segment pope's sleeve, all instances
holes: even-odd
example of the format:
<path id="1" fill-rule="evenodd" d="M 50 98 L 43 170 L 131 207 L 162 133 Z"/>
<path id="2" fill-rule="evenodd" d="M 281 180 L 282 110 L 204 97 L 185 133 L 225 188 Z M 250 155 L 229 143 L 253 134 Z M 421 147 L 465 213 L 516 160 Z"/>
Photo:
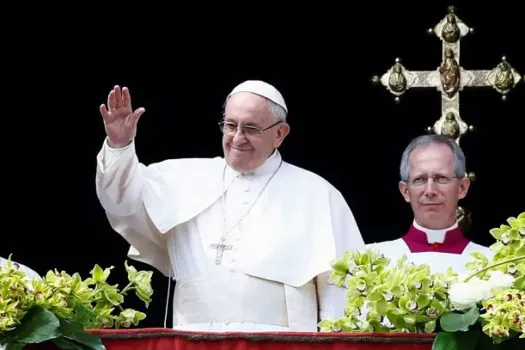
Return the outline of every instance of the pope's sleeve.
<path id="1" fill-rule="evenodd" d="M 139 162 L 135 150 L 135 145 L 133 141 L 127 146 L 119 149 L 110 148 L 106 139 L 97 157 L 96 182 L 96 193 L 113 229 L 121 235 L 131 246 L 129 256 L 135 259 L 154 266 L 167 276 L 170 270 L 168 255 L 164 236 L 157 230 L 148 215 L 143 202 L 142 193 L 146 181 L 147 171 L 154 171 Z"/>
<path id="2" fill-rule="evenodd" d="M 96 186 L 97 195 L 104 210 L 113 215 L 124 217 L 135 214 L 140 211 L 141 201 L 141 193 L 144 182 L 141 172 L 143 167 L 139 162 L 135 152 L 135 145 L 133 141 L 125 147 L 117 149 L 111 148 L 108 144 L 106 139 L 97 157 Z"/>

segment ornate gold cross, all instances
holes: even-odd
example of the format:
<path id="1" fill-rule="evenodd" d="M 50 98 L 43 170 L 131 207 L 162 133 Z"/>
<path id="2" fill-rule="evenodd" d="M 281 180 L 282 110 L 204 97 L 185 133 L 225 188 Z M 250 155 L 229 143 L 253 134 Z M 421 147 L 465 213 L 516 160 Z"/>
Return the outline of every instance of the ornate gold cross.
<path id="1" fill-rule="evenodd" d="M 375 75 L 371 80 L 375 83 L 380 83 L 388 89 L 395 97 L 396 102 L 400 102 L 400 98 L 409 88 L 436 88 L 441 94 L 441 116 L 432 127 L 427 128 L 428 132 L 447 136 L 455 140 L 459 144 L 460 138 L 468 131 L 472 131 L 474 127 L 465 123 L 460 115 L 459 102 L 459 92 L 466 87 L 491 87 L 501 94 L 504 102 L 508 93 L 514 88 L 521 78 L 519 74 L 504 57 L 498 65 L 491 70 L 466 70 L 460 64 L 460 42 L 462 38 L 473 31 L 455 13 L 455 8 L 450 6 L 447 14 L 435 27 L 428 30 L 429 34 L 434 34 L 442 41 L 442 60 L 440 65 L 436 70 L 422 71 L 409 71 L 401 63 L 400 59 L 396 58 L 395 63 L 389 70 L 380 77 Z M 466 231 L 471 223 L 470 213 L 462 207 L 457 208 L 457 220 Z M 471 172 L 468 175 L 471 181 L 475 181 L 475 174 Z"/>
<path id="2" fill-rule="evenodd" d="M 429 34 L 435 34 L 442 42 L 442 63 L 437 69 L 428 71 L 409 71 L 401 63 L 400 59 L 396 58 L 395 63 L 384 75 L 373 77 L 373 82 L 382 84 L 395 96 L 396 102 L 409 88 L 435 88 L 441 92 L 441 116 L 432 127 L 428 127 L 426 131 L 449 136 L 459 144 L 460 139 L 468 130 L 473 131 L 473 125 L 468 126 L 460 116 L 459 103 L 459 92 L 466 87 L 491 87 L 501 94 L 504 101 L 507 95 L 522 78 L 503 56 L 501 63 L 491 70 L 466 70 L 460 64 L 460 40 L 473 30 L 460 20 L 455 13 L 455 8 L 451 5 L 447 14 L 435 27 L 428 30 Z"/>

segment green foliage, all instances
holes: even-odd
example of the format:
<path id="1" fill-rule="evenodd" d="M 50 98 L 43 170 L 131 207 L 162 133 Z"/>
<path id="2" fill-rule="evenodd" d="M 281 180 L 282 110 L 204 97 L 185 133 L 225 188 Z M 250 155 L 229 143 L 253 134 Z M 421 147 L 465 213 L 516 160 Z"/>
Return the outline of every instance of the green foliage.
<path id="1" fill-rule="evenodd" d="M 471 326 L 477 323 L 480 316 L 479 308 L 476 305 L 465 312 L 457 311 L 447 312 L 440 318 L 439 322 L 442 330 L 446 332 L 456 332 L 460 331 L 464 332 L 468 331 Z"/>
<path id="2" fill-rule="evenodd" d="M 477 274 L 480 278 L 485 278 L 488 272 L 496 270 L 512 275 L 523 287 L 525 272 L 525 259 L 519 259 L 510 263 L 504 263 L 513 258 L 519 258 L 525 256 L 525 212 L 516 217 L 511 217 L 507 219 L 507 224 L 503 224 L 498 228 L 491 229 L 490 233 L 496 242 L 490 247 L 494 254 L 491 262 L 480 253 L 476 253 L 473 260 L 467 263 L 466 266 L 469 270 L 481 272 Z M 500 265 L 488 268 L 489 265 L 500 263 Z"/>
<path id="3" fill-rule="evenodd" d="M 473 274 L 462 279 L 450 269 L 445 274 L 431 273 L 429 266 L 411 264 L 405 255 L 394 264 L 377 250 L 369 249 L 363 252 L 347 252 L 332 264 L 331 280 L 337 285 L 347 289 L 345 314 L 342 318 L 331 320 L 322 320 L 319 324 L 321 331 L 343 332 L 396 332 L 437 333 L 432 349 L 501 349 L 525 349 L 525 212 L 516 217 L 510 217 L 506 224 L 489 231 L 497 241 L 490 247 L 494 256 L 489 258 L 478 252 L 472 253 L 472 260 L 465 265 Z"/>
<path id="4" fill-rule="evenodd" d="M 337 320 L 323 320 L 319 325 L 322 331 L 355 331 L 386 332 L 390 331 L 403 332 L 433 332 L 436 327 L 436 321 L 442 314 L 451 309 L 447 297 L 447 287 L 458 278 L 451 270 L 444 274 L 436 273 L 432 274 L 428 265 L 415 265 L 408 262 L 406 256 L 402 258 L 393 266 L 389 267 L 390 260 L 374 249 L 369 249 L 363 252 L 345 253 L 343 257 L 334 263 L 331 279 L 338 285 L 348 288 L 345 317 Z"/>
<path id="5" fill-rule="evenodd" d="M 498 343 L 502 342 L 510 337 L 513 337 L 517 335 L 521 338 L 525 338 L 525 291 L 514 289 L 506 289 L 495 293 L 493 297 L 482 301 L 482 307 L 486 312 L 480 316 L 482 325 L 482 330 Z"/>
<path id="6" fill-rule="evenodd" d="M 153 292 L 151 285 L 152 271 L 139 271 L 125 262 L 129 282 L 127 286 L 121 290 L 115 285 L 107 283 L 112 267 L 104 269 L 97 265 L 92 269 L 90 278 L 83 280 L 78 273 L 71 275 L 65 272 L 50 271 L 41 279 L 28 279 L 23 271 L 9 259 L 4 268 L 0 269 L 0 344 L 5 344 L 8 349 L 21 349 L 24 345 L 46 342 L 53 342 L 62 349 L 105 349 L 97 337 L 85 331 L 89 329 L 106 328 L 116 328 L 136 326 L 146 317 L 145 313 L 132 309 L 122 307 L 125 297 L 132 291 L 148 308 Z"/>

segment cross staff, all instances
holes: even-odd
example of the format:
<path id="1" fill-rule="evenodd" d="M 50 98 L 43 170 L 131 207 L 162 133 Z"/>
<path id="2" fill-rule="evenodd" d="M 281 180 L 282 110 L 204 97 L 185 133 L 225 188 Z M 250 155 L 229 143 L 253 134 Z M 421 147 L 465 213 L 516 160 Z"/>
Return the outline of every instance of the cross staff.
<path id="1" fill-rule="evenodd" d="M 409 88 L 425 88 L 432 87 L 441 92 L 441 117 L 427 131 L 445 135 L 452 138 L 459 144 L 460 137 L 468 130 L 473 131 L 473 125 L 468 126 L 461 117 L 459 111 L 459 92 L 466 87 L 491 87 L 501 94 L 503 101 L 516 84 L 520 81 L 521 77 L 505 58 L 492 70 L 466 70 L 460 66 L 460 39 L 474 30 L 467 26 L 456 16 L 454 7 L 450 6 L 447 14 L 435 27 L 428 30 L 429 34 L 435 34 L 442 42 L 442 63 L 436 70 L 422 71 L 409 71 L 401 64 L 400 59 L 396 58 L 395 63 L 384 75 L 373 77 L 373 83 L 380 83 L 388 89 L 395 97 L 396 103 Z"/>

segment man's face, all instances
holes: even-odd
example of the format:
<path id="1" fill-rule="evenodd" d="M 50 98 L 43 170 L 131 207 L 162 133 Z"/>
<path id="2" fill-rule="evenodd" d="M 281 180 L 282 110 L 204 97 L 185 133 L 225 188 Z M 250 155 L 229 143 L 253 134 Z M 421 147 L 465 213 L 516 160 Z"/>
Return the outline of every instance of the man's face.
<path id="1" fill-rule="evenodd" d="M 451 149 L 443 144 L 431 144 L 418 147 L 412 151 L 409 160 L 409 183 L 400 182 L 399 188 L 405 200 L 411 204 L 415 220 L 419 225 L 431 229 L 440 229 L 452 226 L 456 220 L 456 212 L 458 201 L 466 196 L 470 183 L 468 176 L 460 179 L 455 177 L 454 155 Z"/>
<path id="2" fill-rule="evenodd" d="M 246 92 L 241 92 L 235 94 L 229 98 L 225 107 L 224 121 L 226 122 L 222 141 L 224 154 L 227 163 L 234 169 L 239 172 L 246 173 L 251 172 L 261 165 L 267 159 L 274 149 L 279 147 L 289 132 L 289 126 L 285 123 L 278 123 L 278 119 L 271 113 L 269 101 L 260 96 Z M 256 129 L 262 130 L 276 123 L 276 125 L 260 133 Z M 242 132 L 244 128 L 247 132 Z"/>

